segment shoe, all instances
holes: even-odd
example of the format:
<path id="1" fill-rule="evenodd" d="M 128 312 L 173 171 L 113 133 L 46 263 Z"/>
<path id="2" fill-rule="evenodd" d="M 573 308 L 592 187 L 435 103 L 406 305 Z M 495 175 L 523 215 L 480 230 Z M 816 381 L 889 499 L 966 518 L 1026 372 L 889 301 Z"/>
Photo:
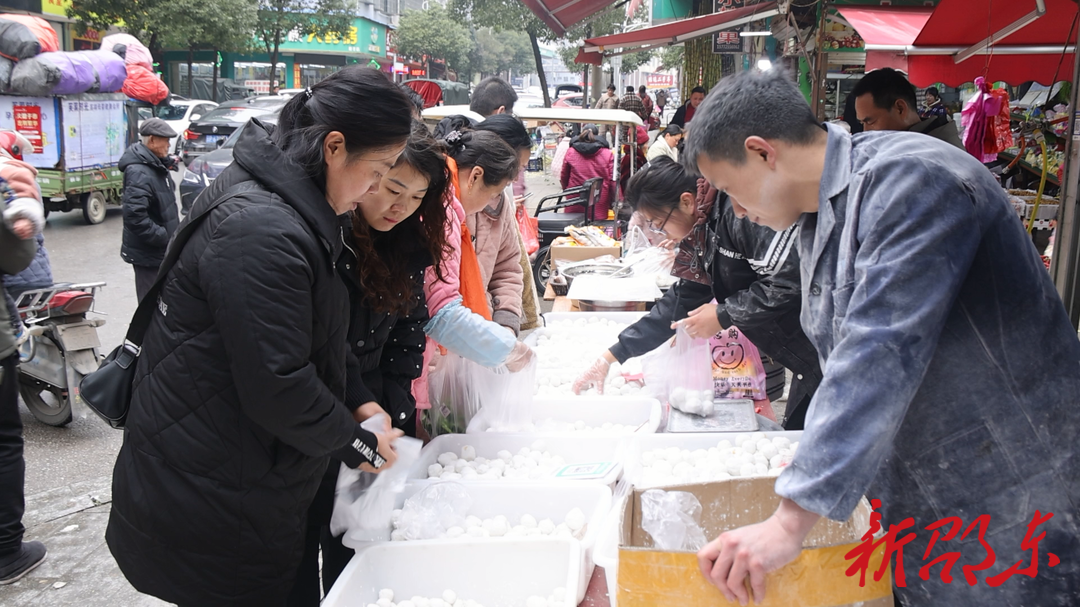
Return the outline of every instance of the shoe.
<path id="1" fill-rule="evenodd" d="M 27 574 L 41 564 L 44 560 L 47 552 L 44 544 L 37 541 L 30 541 L 22 544 L 19 552 L 5 561 L 0 563 L 0 585 L 11 584 L 21 579 Z"/>

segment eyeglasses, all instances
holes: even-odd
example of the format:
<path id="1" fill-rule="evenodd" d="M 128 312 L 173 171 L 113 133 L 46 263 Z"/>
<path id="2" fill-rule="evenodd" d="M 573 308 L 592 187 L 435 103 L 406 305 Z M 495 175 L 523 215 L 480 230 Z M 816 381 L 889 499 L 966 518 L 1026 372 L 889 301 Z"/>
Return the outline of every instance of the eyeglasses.
<path id="1" fill-rule="evenodd" d="M 673 213 L 676 207 L 672 207 L 667 215 L 663 221 L 659 226 L 654 226 L 652 220 L 647 220 L 647 227 L 653 232 L 659 234 L 665 234 L 664 229 L 666 225 Z"/>

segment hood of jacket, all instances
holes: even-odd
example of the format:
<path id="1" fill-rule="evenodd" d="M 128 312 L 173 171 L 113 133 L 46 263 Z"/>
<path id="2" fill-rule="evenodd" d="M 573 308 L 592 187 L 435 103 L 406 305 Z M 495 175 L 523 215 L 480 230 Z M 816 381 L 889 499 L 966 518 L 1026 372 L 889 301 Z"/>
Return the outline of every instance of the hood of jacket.
<path id="1" fill-rule="evenodd" d="M 271 139 L 272 129 L 255 118 L 242 132 L 234 147 L 234 162 L 242 168 L 270 191 L 279 196 L 302 216 L 322 238 L 324 244 L 336 260 L 341 250 L 340 221 L 323 192 L 301 167 L 284 155 L 283 151 Z"/>
<path id="2" fill-rule="evenodd" d="M 583 141 L 577 138 L 575 138 L 570 145 L 576 151 L 584 156 L 590 156 L 594 155 L 603 149 L 607 149 L 608 145 L 604 142 L 597 140 L 591 142 Z"/>
<path id="3" fill-rule="evenodd" d="M 129 166 L 136 164 L 143 164 L 163 172 L 168 170 L 164 160 L 155 155 L 145 144 L 139 142 L 129 146 L 122 156 L 119 162 L 119 168 L 122 172 Z"/>
<path id="4" fill-rule="evenodd" d="M 707 285 L 711 284 L 711 278 L 703 263 L 709 251 L 709 230 L 714 211 L 720 193 L 704 179 L 700 178 L 697 183 L 695 223 L 690 232 L 679 244 L 672 271 L 675 277 Z"/>

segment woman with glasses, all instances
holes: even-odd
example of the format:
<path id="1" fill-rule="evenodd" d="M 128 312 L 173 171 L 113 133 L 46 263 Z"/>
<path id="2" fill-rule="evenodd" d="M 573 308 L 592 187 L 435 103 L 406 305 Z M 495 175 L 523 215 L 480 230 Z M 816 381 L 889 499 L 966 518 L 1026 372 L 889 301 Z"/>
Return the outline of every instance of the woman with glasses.
<path id="1" fill-rule="evenodd" d="M 665 156 L 652 161 L 630 179 L 627 189 L 627 203 L 645 220 L 647 230 L 679 243 L 672 274 L 680 279 L 653 308 L 650 313 L 623 331 L 616 343 L 573 383 L 576 393 L 593 386 L 601 392 L 610 364 L 645 354 L 669 340 L 680 322 L 694 338 L 707 338 L 728 327 L 737 326 L 765 354 L 791 370 L 793 376 L 784 423 L 785 430 L 802 429 L 806 408 L 822 376 L 816 352 L 800 326 L 801 297 L 795 228 L 778 233 L 736 215 L 727 196 Z"/>

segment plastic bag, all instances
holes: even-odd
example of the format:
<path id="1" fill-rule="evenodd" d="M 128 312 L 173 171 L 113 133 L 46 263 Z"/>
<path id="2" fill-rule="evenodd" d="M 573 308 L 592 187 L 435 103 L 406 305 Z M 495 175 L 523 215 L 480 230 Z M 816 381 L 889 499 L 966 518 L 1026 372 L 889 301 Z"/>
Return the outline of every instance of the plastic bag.
<path id="1" fill-rule="evenodd" d="M 479 429 L 473 425 L 484 424 L 484 430 L 500 432 L 517 432 L 530 430 L 532 426 L 532 408 L 536 385 L 537 360 L 535 356 L 527 365 L 516 373 L 511 373 L 503 366 L 494 369 L 490 369 L 469 361 L 467 374 L 463 379 L 473 384 L 480 410 L 467 427 L 475 431 Z"/>
<path id="2" fill-rule="evenodd" d="M 1011 118 L 1008 89 L 1001 89 L 991 89 L 989 93 L 993 102 L 988 108 L 988 122 L 986 136 L 984 142 L 984 162 L 996 161 L 999 153 L 1013 146 L 1013 139 L 1010 122 Z M 996 110 L 991 115 L 990 110 Z"/>
<path id="3" fill-rule="evenodd" d="M 673 407 L 685 413 L 706 417 L 712 414 L 714 393 L 713 366 L 709 340 L 691 338 L 681 324 L 677 328 L 676 335 L 668 356 L 666 390 L 668 403 Z"/>
<path id="4" fill-rule="evenodd" d="M 0 93 L 7 92 L 9 87 L 12 72 L 14 64 L 10 59 L 0 56 Z"/>
<path id="5" fill-rule="evenodd" d="M 766 385 L 766 375 L 757 347 L 736 327 L 730 327 L 711 337 L 709 343 L 712 361 L 715 398 L 736 399 L 767 400 Z"/>
<path id="6" fill-rule="evenodd" d="M 334 507 L 330 525 L 332 534 L 336 536 L 344 533 L 342 543 L 354 549 L 366 542 L 388 540 L 396 496 L 402 492 L 411 469 L 419 459 L 422 446 L 422 440 L 401 436 L 392 443 L 398 458 L 390 469 L 378 474 L 365 472 L 340 464 L 341 468 L 336 486 Z M 389 420 L 384 414 L 378 414 L 362 423 L 362 427 L 371 431 L 383 432 Z"/>
<path id="7" fill-rule="evenodd" d="M 465 528 L 465 521 L 473 505 L 473 499 L 463 485 L 453 482 L 439 482 L 408 498 L 403 505 L 396 526 L 400 536 L 392 539 L 415 540 L 435 539 L 445 536 L 447 530 L 455 526 Z"/>
<path id="8" fill-rule="evenodd" d="M 27 59 L 43 52 L 54 52 L 60 49 L 59 41 L 56 32 L 46 20 L 32 15 L 12 14 L 0 14 L 0 54 L 12 60 Z"/>
<path id="9" fill-rule="evenodd" d="M 700 502 L 693 494 L 687 492 L 652 489 L 641 494 L 642 520 L 642 528 L 651 535 L 656 548 L 666 551 L 699 551 L 707 542 L 704 532 L 700 524 L 702 509 Z"/>
<path id="10" fill-rule="evenodd" d="M 122 92 L 132 98 L 156 105 L 165 100 L 169 94 L 168 86 L 152 71 L 138 64 L 127 63 L 127 77 L 122 88 Z"/>
<path id="11" fill-rule="evenodd" d="M 525 245 L 527 254 L 531 255 L 539 249 L 538 230 L 538 220 L 534 217 L 530 217 L 524 205 L 518 205 L 515 212 L 519 230 L 522 238 Z"/>
<path id="12" fill-rule="evenodd" d="M 448 352 L 438 358 L 428 377 L 428 394 L 431 407 L 427 419 L 428 424 L 426 428 L 430 436 L 434 437 L 445 434 L 464 433 L 469 423 L 479 410 L 480 406 L 478 396 L 472 386 L 461 377 L 466 373 L 466 363 L 471 362 L 459 355 Z"/>
<path id="13" fill-rule="evenodd" d="M 109 35 L 102 39 L 100 50 L 112 52 L 122 57 L 127 65 L 138 65 L 152 71 L 153 67 L 153 58 L 147 47 L 131 34 L 118 33 Z"/>

